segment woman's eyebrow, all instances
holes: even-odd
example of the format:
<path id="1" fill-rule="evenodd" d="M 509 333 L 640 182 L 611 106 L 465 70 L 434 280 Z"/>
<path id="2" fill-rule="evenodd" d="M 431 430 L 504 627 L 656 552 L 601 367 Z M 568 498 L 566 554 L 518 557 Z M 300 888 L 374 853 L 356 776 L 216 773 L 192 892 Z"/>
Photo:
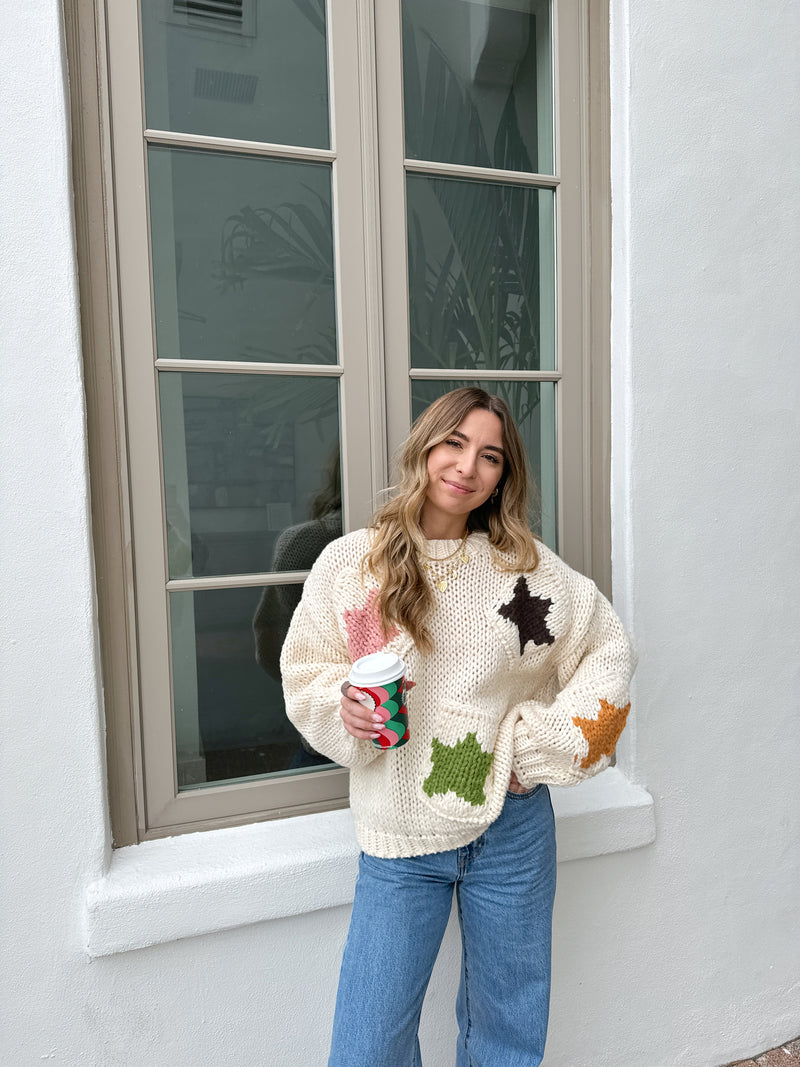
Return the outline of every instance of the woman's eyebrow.
<path id="1" fill-rule="evenodd" d="M 503 449 L 492 445 L 485 445 L 483 449 L 496 452 L 505 457 L 505 453 Z M 455 436 L 469 443 L 469 437 L 459 430 L 454 430 L 451 436 Z"/>

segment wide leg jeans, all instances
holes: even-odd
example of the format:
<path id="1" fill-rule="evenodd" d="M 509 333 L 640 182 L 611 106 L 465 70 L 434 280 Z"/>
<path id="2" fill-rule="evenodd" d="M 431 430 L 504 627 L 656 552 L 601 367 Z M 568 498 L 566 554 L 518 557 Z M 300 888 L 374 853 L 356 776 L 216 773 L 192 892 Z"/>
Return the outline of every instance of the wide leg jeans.
<path id="1" fill-rule="evenodd" d="M 455 890 L 462 940 L 461 979 L 455 1008 L 459 1027 L 455 1067 L 538 1067 L 543 1057 L 549 1008 L 552 913 L 556 875 L 554 819 L 547 786 L 541 785 L 526 793 L 508 793 L 501 815 L 479 838 L 463 848 L 404 859 L 382 859 L 362 853 L 349 932 L 340 975 L 329 1067 L 422 1067 L 418 1029 L 423 999 L 448 920 Z"/>

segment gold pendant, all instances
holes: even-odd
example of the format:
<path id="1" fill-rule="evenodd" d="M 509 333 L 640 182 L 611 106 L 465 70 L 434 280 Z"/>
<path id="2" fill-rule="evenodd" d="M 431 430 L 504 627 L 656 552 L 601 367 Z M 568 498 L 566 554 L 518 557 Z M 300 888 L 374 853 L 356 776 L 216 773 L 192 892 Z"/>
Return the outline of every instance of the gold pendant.
<path id="1" fill-rule="evenodd" d="M 446 578 L 444 578 L 439 580 L 436 584 L 437 588 L 440 592 L 445 592 L 448 583 Z"/>
<path id="2" fill-rule="evenodd" d="M 469 562 L 469 556 L 465 553 L 467 552 L 462 552 L 459 558 L 460 558 L 461 563 L 465 564 Z"/>

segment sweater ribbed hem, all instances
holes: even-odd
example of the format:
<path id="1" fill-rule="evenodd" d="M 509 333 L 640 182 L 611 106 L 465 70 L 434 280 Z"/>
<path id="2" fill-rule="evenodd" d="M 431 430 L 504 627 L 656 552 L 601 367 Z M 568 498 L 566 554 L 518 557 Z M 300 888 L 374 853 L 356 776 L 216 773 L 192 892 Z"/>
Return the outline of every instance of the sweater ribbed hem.
<path id="1" fill-rule="evenodd" d="M 386 859 L 405 858 L 442 852 L 466 846 L 482 835 L 491 826 L 491 821 L 484 825 L 480 824 L 465 828 L 459 832 L 431 835 L 417 834 L 411 835 L 395 834 L 373 827 L 356 823 L 356 835 L 360 848 L 367 854 Z"/>

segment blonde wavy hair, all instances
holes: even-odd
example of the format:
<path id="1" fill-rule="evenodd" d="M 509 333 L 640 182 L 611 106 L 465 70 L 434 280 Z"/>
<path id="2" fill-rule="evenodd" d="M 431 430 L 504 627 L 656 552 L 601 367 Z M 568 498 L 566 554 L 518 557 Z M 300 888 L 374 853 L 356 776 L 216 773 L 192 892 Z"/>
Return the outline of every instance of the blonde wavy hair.
<path id="1" fill-rule="evenodd" d="M 399 458 L 399 482 L 394 496 L 376 511 L 372 519 L 373 543 L 363 562 L 363 571 L 369 570 L 379 582 L 376 603 L 385 633 L 395 624 L 407 631 L 423 654 L 431 651 L 433 644 L 426 622 L 433 606 L 433 592 L 419 561 L 425 550 L 425 537 L 420 523 L 428 485 L 427 463 L 430 450 L 450 436 L 472 410 L 481 409 L 497 415 L 501 421 L 505 463 L 496 494 L 466 516 L 468 531 L 485 531 L 495 551 L 496 563 L 501 570 L 531 572 L 540 562 L 535 537 L 528 526 L 531 492 L 526 453 L 521 435 L 504 400 L 477 387 L 468 387 L 451 391 L 436 400 L 416 419 Z"/>

